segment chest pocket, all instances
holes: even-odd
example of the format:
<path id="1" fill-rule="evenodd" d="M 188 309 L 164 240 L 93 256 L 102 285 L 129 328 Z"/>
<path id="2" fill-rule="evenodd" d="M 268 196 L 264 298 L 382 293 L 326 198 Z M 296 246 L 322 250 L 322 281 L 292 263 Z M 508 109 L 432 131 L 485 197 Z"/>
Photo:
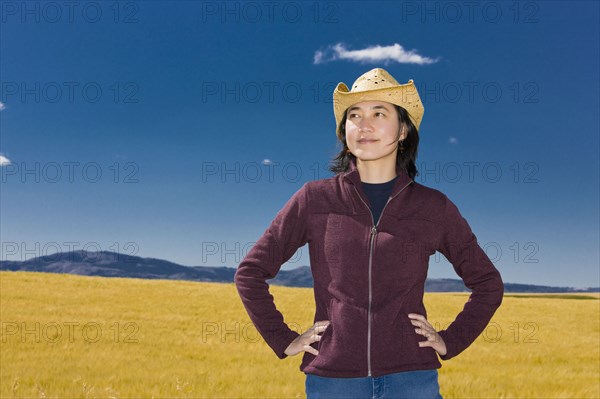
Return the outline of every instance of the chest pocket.
<path id="1" fill-rule="evenodd" d="M 365 281 L 367 270 L 366 266 L 368 258 L 368 239 L 369 227 L 365 223 L 364 215 L 354 215 L 338 213 L 326 213 L 321 214 L 312 214 L 311 225 L 313 241 L 311 241 L 311 264 L 317 275 L 326 275 L 331 279 L 325 283 L 341 297 L 349 296 L 357 290 L 356 286 L 358 281 Z"/>
<path id="2" fill-rule="evenodd" d="M 424 219 L 408 218 L 399 218 L 388 214 L 385 224 L 381 226 L 377 235 L 375 256 L 377 263 L 390 272 L 391 284 L 421 281 L 426 279 L 429 257 L 435 253 L 436 224 Z"/>
<path id="3" fill-rule="evenodd" d="M 426 219 L 418 218 L 403 218 L 392 215 L 388 215 L 385 226 L 380 227 L 380 233 L 388 234 L 394 245 L 402 247 L 403 251 L 401 258 L 404 259 L 419 257 L 425 259 L 435 253 L 435 245 L 437 238 L 439 228 L 437 224 Z"/>

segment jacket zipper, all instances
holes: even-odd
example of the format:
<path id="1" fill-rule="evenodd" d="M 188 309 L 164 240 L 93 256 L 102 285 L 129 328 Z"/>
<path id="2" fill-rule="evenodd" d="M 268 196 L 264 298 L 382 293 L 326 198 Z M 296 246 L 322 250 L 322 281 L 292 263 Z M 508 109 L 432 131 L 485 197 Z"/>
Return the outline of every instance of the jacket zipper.
<path id="1" fill-rule="evenodd" d="M 358 196 L 368 209 L 373 223 L 370 234 L 369 255 L 369 270 L 368 274 L 369 288 L 368 317 L 367 355 L 368 369 L 368 376 L 372 376 L 371 369 L 371 313 L 372 291 L 372 263 L 373 245 L 374 239 L 377 233 L 377 227 L 389 202 L 403 191 L 407 187 L 412 183 L 412 180 L 402 188 L 396 195 L 389 197 L 379 217 L 377 223 L 375 223 L 373 214 L 367 203 L 363 200 L 355 186 L 353 186 Z"/>

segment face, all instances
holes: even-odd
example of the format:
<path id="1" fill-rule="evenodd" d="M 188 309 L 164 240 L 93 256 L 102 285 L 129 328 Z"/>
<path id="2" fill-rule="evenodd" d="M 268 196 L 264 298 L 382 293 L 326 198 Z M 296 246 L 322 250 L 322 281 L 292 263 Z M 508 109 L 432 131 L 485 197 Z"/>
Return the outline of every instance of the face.
<path id="1" fill-rule="evenodd" d="M 398 140 L 405 138 L 405 133 L 400 131 L 400 125 L 397 112 L 393 104 L 379 101 L 367 101 L 354 104 L 348 110 L 345 124 L 346 136 L 346 140 L 349 150 L 359 159 L 363 161 L 368 161 L 377 160 L 385 158 L 393 158 L 395 164 L 398 146 Z"/>

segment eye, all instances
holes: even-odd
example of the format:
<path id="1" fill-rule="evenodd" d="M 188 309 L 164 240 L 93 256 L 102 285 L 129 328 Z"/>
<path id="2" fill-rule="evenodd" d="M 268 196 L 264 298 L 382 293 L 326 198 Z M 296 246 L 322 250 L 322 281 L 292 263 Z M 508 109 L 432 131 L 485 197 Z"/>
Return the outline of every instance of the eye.
<path id="1" fill-rule="evenodd" d="M 376 115 L 376 116 L 380 117 L 378 116 L 385 116 L 385 114 L 381 112 L 377 112 Z"/>
<path id="2" fill-rule="evenodd" d="M 349 118 L 354 118 L 352 117 L 357 116 L 359 115 L 355 113 L 351 113 L 350 115 L 349 113 Z"/>

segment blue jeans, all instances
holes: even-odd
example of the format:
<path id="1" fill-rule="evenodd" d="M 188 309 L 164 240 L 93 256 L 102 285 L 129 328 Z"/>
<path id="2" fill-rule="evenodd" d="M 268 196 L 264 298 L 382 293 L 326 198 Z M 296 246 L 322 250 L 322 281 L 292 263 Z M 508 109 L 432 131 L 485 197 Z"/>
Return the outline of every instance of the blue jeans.
<path id="1" fill-rule="evenodd" d="M 418 370 L 394 373 L 376 377 L 340 378 L 323 377 L 311 374 L 306 374 L 305 388 L 308 399 L 385 399 L 398 398 L 415 399 L 419 398 L 434 399 L 443 399 L 439 391 L 438 376 L 438 369 Z"/>

